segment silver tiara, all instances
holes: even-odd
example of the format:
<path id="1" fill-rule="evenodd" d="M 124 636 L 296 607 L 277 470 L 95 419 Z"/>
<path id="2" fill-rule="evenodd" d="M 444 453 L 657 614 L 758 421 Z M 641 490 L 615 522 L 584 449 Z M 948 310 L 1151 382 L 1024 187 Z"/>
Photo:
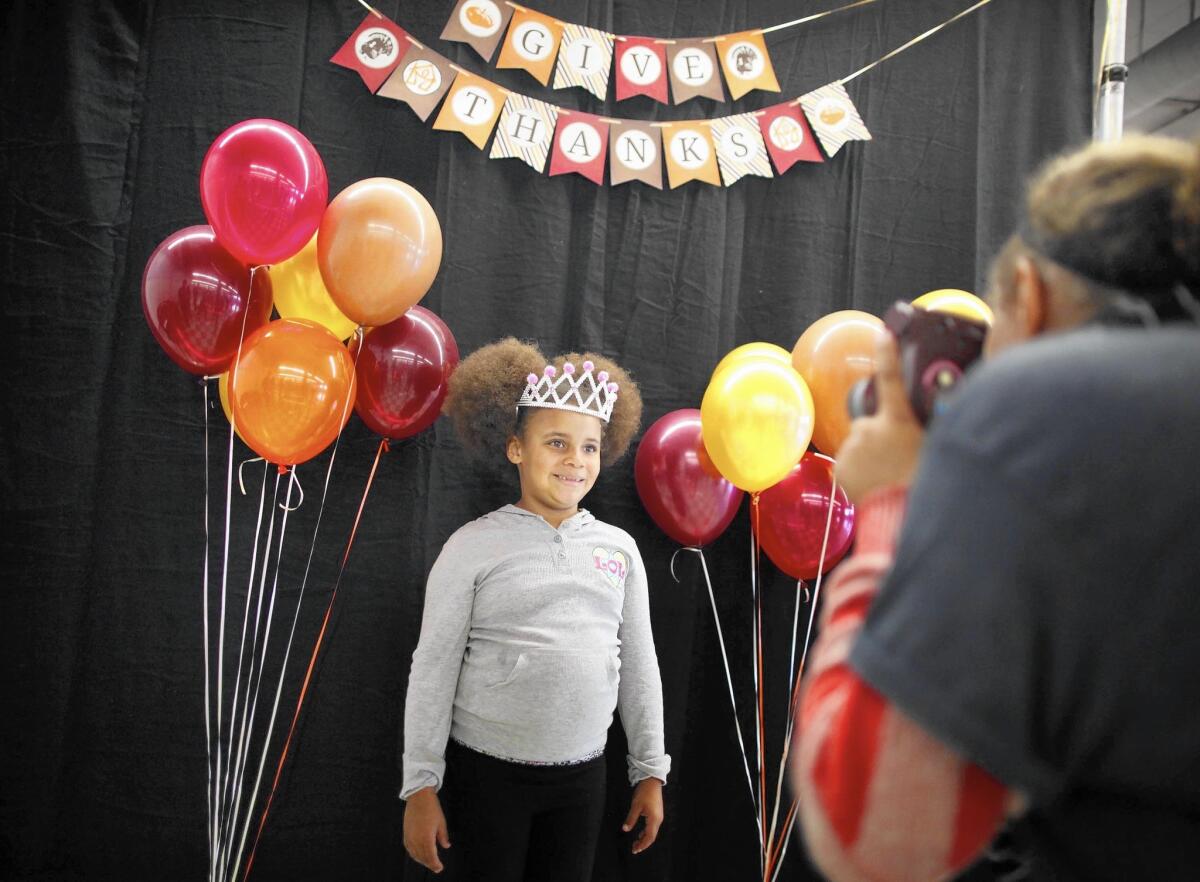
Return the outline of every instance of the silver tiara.
<path id="1" fill-rule="evenodd" d="M 559 409 L 596 416 L 608 424 L 618 395 L 618 384 L 610 381 L 606 370 L 593 373 L 594 365 L 590 360 L 582 363 L 582 372 L 577 374 L 575 365 L 570 362 L 564 363 L 561 376 L 553 365 L 546 366 L 541 377 L 534 373 L 527 375 L 527 384 L 516 407 L 535 407 Z"/>

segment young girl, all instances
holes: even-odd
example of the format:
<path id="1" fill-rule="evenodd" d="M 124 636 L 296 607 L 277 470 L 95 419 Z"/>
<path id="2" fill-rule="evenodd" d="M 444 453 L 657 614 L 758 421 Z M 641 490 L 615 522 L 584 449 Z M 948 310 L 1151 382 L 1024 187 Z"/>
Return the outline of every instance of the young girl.
<path id="1" fill-rule="evenodd" d="M 461 363 L 452 378 L 446 408 L 468 454 L 498 468 L 517 467 L 521 498 L 462 527 L 448 539 L 429 575 L 421 631 L 410 674 L 405 715 L 404 750 L 405 847 L 414 859 L 439 874 L 443 857 L 471 881 L 541 879 L 564 882 L 589 879 L 605 801 L 604 747 L 614 708 L 619 708 L 629 744 L 628 775 L 635 788 L 624 831 L 645 820 L 632 851 L 638 854 L 653 843 L 663 816 L 661 791 L 671 763 L 664 751 L 661 684 L 650 626 L 646 572 L 632 537 L 578 507 L 602 468 L 622 457 L 637 429 L 642 405 L 636 386 L 618 366 L 596 355 L 565 355 L 550 365 L 536 348 L 510 338 L 480 349 Z"/>

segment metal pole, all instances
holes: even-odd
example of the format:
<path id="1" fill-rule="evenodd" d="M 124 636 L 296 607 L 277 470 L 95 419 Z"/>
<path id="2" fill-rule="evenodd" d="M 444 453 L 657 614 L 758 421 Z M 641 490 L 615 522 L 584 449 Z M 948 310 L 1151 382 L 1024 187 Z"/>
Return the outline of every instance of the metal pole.
<path id="1" fill-rule="evenodd" d="M 1125 48 L 1126 36 L 1127 0 L 1107 0 L 1107 15 L 1102 57 L 1105 65 L 1100 73 L 1100 92 L 1094 122 L 1094 141 L 1114 141 L 1122 139 L 1123 130 L 1124 95 L 1128 69 Z"/>

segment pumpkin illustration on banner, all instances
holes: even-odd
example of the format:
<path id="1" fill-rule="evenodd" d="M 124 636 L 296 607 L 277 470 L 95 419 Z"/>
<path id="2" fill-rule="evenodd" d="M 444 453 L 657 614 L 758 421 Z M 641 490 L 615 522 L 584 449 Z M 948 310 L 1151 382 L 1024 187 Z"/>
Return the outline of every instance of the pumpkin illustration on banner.
<path id="1" fill-rule="evenodd" d="M 804 380 L 791 365 L 771 356 L 753 355 L 729 362 L 711 378 L 701 405 L 702 438 L 708 455 L 724 477 L 741 489 L 752 493 L 764 490 L 784 477 L 799 460 L 810 442 L 814 423 L 813 400 Z"/>
<path id="2" fill-rule="evenodd" d="M 804 378 L 812 394 L 816 415 L 812 443 L 823 452 L 834 456 L 848 434 L 851 421 L 847 406 L 847 398 L 851 388 L 858 382 L 874 374 L 877 339 L 884 326 L 879 318 L 858 310 L 844 310 L 827 315 L 815 322 L 803 333 L 794 346 L 791 357 L 793 366 Z"/>
<path id="3" fill-rule="evenodd" d="M 351 409 L 355 392 L 354 364 L 348 350 L 327 328 L 303 319 L 279 319 L 259 329 L 244 342 L 241 356 L 231 372 L 229 388 L 233 416 L 239 432 L 249 447 L 272 463 L 288 465 L 303 463 L 320 453 L 338 436 Z"/>
<path id="4" fill-rule="evenodd" d="M 760 495 L 758 538 L 769 559 L 781 570 L 798 580 L 808 581 L 829 570 L 845 557 L 853 541 L 856 513 L 845 493 L 839 487 L 829 510 L 834 474 L 834 461 L 828 457 L 810 452 L 781 480 Z M 827 545 L 825 539 L 827 522 L 829 526 Z M 823 568 L 821 554 L 824 545 L 825 551 Z"/>
<path id="5" fill-rule="evenodd" d="M 938 289 L 922 295 L 912 302 L 914 306 L 921 307 L 930 311 L 948 313 L 983 323 L 990 327 L 994 318 L 991 308 L 980 298 L 966 291 L 958 289 Z"/>

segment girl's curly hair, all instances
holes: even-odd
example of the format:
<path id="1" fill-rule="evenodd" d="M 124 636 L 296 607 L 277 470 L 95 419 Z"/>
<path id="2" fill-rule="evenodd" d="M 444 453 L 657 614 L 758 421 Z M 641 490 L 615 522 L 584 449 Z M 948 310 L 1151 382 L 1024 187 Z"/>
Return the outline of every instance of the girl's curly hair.
<path id="1" fill-rule="evenodd" d="M 554 364 L 560 371 L 567 360 L 577 365 L 586 360 L 593 361 L 596 371 L 607 370 L 611 381 L 620 386 L 609 424 L 604 427 L 601 448 L 601 464 L 606 467 L 619 460 L 627 450 L 640 425 L 643 404 L 637 385 L 622 368 L 603 356 L 593 353 L 568 353 L 548 360 L 535 345 L 510 337 L 482 347 L 460 362 L 450 380 L 444 411 L 451 419 L 456 433 L 469 456 L 482 464 L 505 471 L 511 467 L 506 455 L 507 440 L 521 431 L 529 407 L 517 412 L 516 403 L 525 387 L 529 373 L 540 374 L 547 364 Z"/>

